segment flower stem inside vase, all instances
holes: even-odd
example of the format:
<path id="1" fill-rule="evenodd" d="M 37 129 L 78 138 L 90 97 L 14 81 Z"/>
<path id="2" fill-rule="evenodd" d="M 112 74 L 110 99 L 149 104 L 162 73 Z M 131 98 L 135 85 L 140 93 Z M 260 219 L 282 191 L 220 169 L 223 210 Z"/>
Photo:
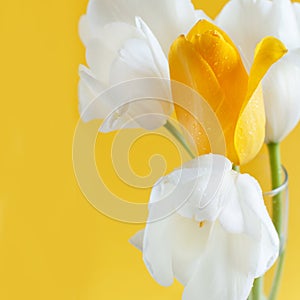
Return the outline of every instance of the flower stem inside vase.
<path id="1" fill-rule="evenodd" d="M 269 300 L 275 300 L 278 294 L 283 268 L 285 256 L 285 233 L 283 229 L 283 219 L 284 215 L 283 211 L 284 209 L 283 204 L 282 195 L 281 191 L 279 191 L 273 195 L 272 204 L 272 219 L 280 240 L 280 250 L 275 273 L 270 294 Z M 282 169 L 280 155 L 280 147 L 279 143 L 269 143 L 268 146 L 269 155 L 271 171 L 272 185 L 273 191 L 277 189 L 282 186 L 282 178 L 281 173 Z M 287 174 L 286 178 L 285 182 L 287 182 Z"/>

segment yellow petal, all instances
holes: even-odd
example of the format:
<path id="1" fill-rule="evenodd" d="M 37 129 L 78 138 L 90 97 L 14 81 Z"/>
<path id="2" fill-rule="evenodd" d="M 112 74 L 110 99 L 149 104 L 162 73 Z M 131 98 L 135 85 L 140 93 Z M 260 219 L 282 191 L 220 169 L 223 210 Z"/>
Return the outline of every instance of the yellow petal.
<path id="1" fill-rule="evenodd" d="M 187 36 L 187 40 L 191 40 L 195 35 L 199 35 L 203 34 L 208 31 L 215 31 L 219 32 L 227 43 L 230 44 L 238 53 L 238 50 L 235 45 L 226 33 L 221 29 L 208 21 L 204 20 L 201 20 L 197 22 L 189 32 Z"/>
<path id="2" fill-rule="evenodd" d="M 262 39 L 260 43 L 256 46 L 255 52 L 254 61 L 251 68 L 249 78 L 248 88 L 246 100 L 249 100 L 261 81 L 264 76 L 271 66 L 283 56 L 288 52 L 285 46 L 281 41 L 274 37 L 267 37 Z"/>
<path id="3" fill-rule="evenodd" d="M 238 120 L 236 127 L 234 139 L 234 145 L 238 156 L 238 160 L 236 164 L 242 165 L 252 160 L 257 154 L 261 148 L 263 144 L 265 136 L 265 114 L 263 96 L 261 83 L 253 94 L 247 105 Z"/>
<path id="4" fill-rule="evenodd" d="M 171 79 L 185 84 L 199 93 L 211 105 L 212 109 L 217 109 L 219 102 L 224 98 L 224 94 L 213 71 L 209 65 L 197 51 L 192 43 L 186 40 L 184 36 L 180 36 L 172 45 L 169 54 L 169 59 L 170 75 Z M 190 134 L 197 146 L 199 154 L 210 153 L 210 146 L 206 132 L 201 125 L 199 121 L 201 121 L 200 117 L 203 104 L 193 98 L 188 92 L 186 94 L 175 92 L 173 88 L 173 95 L 177 117 L 179 121 Z"/>
<path id="5" fill-rule="evenodd" d="M 232 45 L 231 42 L 226 41 L 219 31 L 215 30 L 209 30 L 200 35 L 200 34 L 195 35 L 190 41 L 194 44 L 196 50 L 210 66 L 214 73 L 226 97 L 226 103 L 222 103 L 218 100 L 219 106 L 224 105 L 226 106 L 226 110 L 230 112 L 232 122 L 236 123 L 240 111 L 244 103 L 248 84 L 248 75 L 243 65 L 240 55 Z"/>
<path id="6" fill-rule="evenodd" d="M 225 33 L 213 24 L 203 20 L 198 22 L 192 29 L 188 35 L 186 40 L 183 35 L 175 41 L 171 48 L 169 56 L 170 74 L 172 80 L 176 80 L 181 82 L 196 90 L 208 103 L 216 115 L 222 127 L 226 142 L 227 151 L 227 155 L 232 161 L 236 163 L 238 159 L 234 144 L 234 134 L 237 121 L 244 103 L 248 84 L 248 76 L 236 47 Z M 189 101 L 188 110 L 194 112 L 195 118 L 185 110 L 175 107 L 177 116 L 179 121 L 190 133 L 197 145 L 199 154 L 207 153 L 210 149 L 208 140 L 204 129 L 200 126 L 196 119 L 200 119 L 198 112 L 200 103 L 192 103 L 190 98 Z"/>
<path id="7" fill-rule="evenodd" d="M 265 117 L 262 90 L 259 85 L 263 77 L 271 66 L 273 64 L 283 56 L 287 51 L 284 45 L 277 39 L 273 37 L 266 37 L 257 45 L 253 64 L 250 71 L 247 94 L 245 99 L 244 106 L 241 110 L 237 124 L 234 137 L 234 143 L 237 155 L 239 159 L 239 164 L 245 164 L 255 157 L 259 151 L 264 141 L 265 133 Z"/>

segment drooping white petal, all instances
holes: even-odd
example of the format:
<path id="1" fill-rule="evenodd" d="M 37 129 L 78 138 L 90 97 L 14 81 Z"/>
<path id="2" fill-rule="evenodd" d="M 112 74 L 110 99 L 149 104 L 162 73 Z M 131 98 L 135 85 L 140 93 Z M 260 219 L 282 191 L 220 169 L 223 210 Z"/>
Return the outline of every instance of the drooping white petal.
<path id="1" fill-rule="evenodd" d="M 144 234 L 143 253 L 143 258 L 146 266 L 149 272 L 154 279 L 160 284 L 164 286 L 168 286 L 172 284 L 174 275 L 173 271 L 172 262 L 172 243 L 171 238 L 169 234 L 175 215 L 161 220 L 156 222 L 150 223 L 146 226 Z"/>
<path id="2" fill-rule="evenodd" d="M 209 239 L 207 243 L 205 251 L 199 255 L 198 259 L 194 262 L 197 266 L 197 271 L 195 272 L 186 286 L 183 295 L 183 300 L 196 300 L 201 299 L 220 300 L 246 300 L 250 292 L 254 278 L 248 272 L 244 265 L 244 259 L 248 259 L 253 249 L 250 239 L 247 236 L 228 234 L 220 224 L 216 223 L 211 231 Z"/>
<path id="3" fill-rule="evenodd" d="M 266 127 L 266 142 L 279 142 L 283 140 L 297 124 L 300 119 L 300 88 L 299 90 L 300 82 L 300 48 L 288 52 L 282 59 L 272 66 L 263 81 L 263 89 L 267 120 Z"/>
<path id="4" fill-rule="evenodd" d="M 175 213 L 167 218 L 154 222 L 148 223 L 145 230 L 143 252 L 144 261 L 150 273 L 159 284 L 167 286 L 172 284 L 174 275 L 182 284 L 186 284 L 197 268 L 195 261 L 204 250 L 210 233 L 210 225 L 206 224 L 203 228 L 200 228 L 198 223 L 188 218 L 185 218 Z"/>
<path id="5" fill-rule="evenodd" d="M 230 191 L 230 197 L 223 209 L 219 217 L 219 220 L 223 227 L 229 232 L 239 234 L 237 233 L 242 233 L 245 229 L 244 221 L 244 217 L 242 211 L 242 210 L 239 199 L 239 195 L 237 190 L 234 184 Z"/>
<path id="6" fill-rule="evenodd" d="M 236 184 L 240 195 L 240 202 L 243 213 L 245 228 L 244 233 L 253 239 L 255 246 L 248 258 L 255 258 L 250 262 L 254 268 L 249 268 L 249 270 L 254 277 L 260 277 L 273 265 L 278 256 L 279 248 L 279 240 L 278 235 L 266 209 L 262 196 L 262 192 L 256 180 L 247 174 L 243 174 L 238 176 Z"/>
<path id="7" fill-rule="evenodd" d="M 93 28 L 102 28 L 105 24 L 113 22 L 123 22 L 134 25 L 136 15 L 141 18 L 146 22 L 157 37 L 166 55 L 172 42 L 180 33 L 186 33 L 196 21 L 193 5 L 190 0 L 178 0 L 175 2 L 172 0 L 155 0 L 151 1 L 139 0 L 113 0 L 92 0 L 89 2 L 87 14 Z"/>

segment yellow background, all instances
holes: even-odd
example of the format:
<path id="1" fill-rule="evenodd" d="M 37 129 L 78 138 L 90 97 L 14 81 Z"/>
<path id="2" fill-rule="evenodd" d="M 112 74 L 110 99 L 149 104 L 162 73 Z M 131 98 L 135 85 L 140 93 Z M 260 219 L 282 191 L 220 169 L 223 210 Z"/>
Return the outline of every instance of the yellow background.
<path id="1" fill-rule="evenodd" d="M 126 240 L 142 226 L 126 224 L 107 218 L 91 206 L 82 194 L 76 182 L 72 165 L 72 142 L 74 130 L 78 120 L 77 101 L 78 64 L 85 62 L 84 49 L 78 37 L 77 26 L 79 16 L 85 12 L 87 0 L 22 0 L 8 1 L 2 0 L 0 7 L 0 52 L 1 56 L 0 73 L 1 78 L 0 157 L 1 182 L 0 201 L 0 300 L 31 299 L 93 300 L 98 299 L 180 299 L 182 288 L 177 284 L 169 288 L 160 287 L 148 274 L 142 262 L 140 254 Z M 290 224 L 288 252 L 280 299 L 299 299 L 300 265 L 300 200 L 299 176 L 300 164 L 300 126 L 282 144 L 283 161 L 290 174 Z M 167 159 L 167 171 L 178 165 L 179 160 L 175 153 L 170 155 L 173 145 L 166 145 L 166 150 L 161 150 L 161 145 L 153 138 L 136 147 L 144 154 L 133 153 L 136 163 L 133 167 L 142 176 L 147 173 L 147 150 L 152 154 L 159 150 Z M 134 192 L 125 188 L 114 176 L 108 159 L 102 161 L 104 170 L 114 179 L 113 185 L 117 193 L 134 196 Z M 108 148 L 97 147 L 97 156 L 109 157 L 109 147 L 114 135 L 102 136 L 102 143 Z M 225 1 L 201 1 L 211 16 L 215 15 Z M 136 198 L 145 202 L 150 190 L 136 191 Z"/>

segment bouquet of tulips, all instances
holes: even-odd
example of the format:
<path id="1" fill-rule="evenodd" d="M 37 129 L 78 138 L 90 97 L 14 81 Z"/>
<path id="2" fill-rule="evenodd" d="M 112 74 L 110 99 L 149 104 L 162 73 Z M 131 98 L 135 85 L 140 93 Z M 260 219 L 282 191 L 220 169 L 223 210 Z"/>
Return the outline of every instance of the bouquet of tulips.
<path id="1" fill-rule="evenodd" d="M 79 102 L 81 118 L 86 122 L 96 119 L 104 119 L 99 131 L 108 132 L 128 128 L 143 128 L 151 131 L 164 126 L 181 144 L 190 157 L 181 167 L 159 179 L 152 189 L 148 207 L 148 219 L 144 229 L 131 238 L 131 243 L 142 251 L 144 263 L 152 276 L 159 284 L 166 286 L 171 285 L 174 277 L 185 286 L 182 299 L 189 300 L 205 299 L 214 300 L 276 299 L 284 260 L 283 217 L 283 198 L 279 191 L 273 198 L 271 217 L 267 210 L 260 185 L 254 177 L 240 173 L 239 167 L 254 159 L 265 142 L 268 146 L 273 189 L 279 188 L 283 182 L 280 158 L 280 143 L 298 123 L 300 114 L 300 5 L 286 0 L 231 0 L 213 21 L 190 0 L 90 0 L 86 14 L 80 19 L 80 36 L 86 48 L 87 67 L 80 65 Z M 270 295 L 264 295 L 263 276 L 278 260 Z M 176 114 L 176 123 L 171 119 Z"/>

